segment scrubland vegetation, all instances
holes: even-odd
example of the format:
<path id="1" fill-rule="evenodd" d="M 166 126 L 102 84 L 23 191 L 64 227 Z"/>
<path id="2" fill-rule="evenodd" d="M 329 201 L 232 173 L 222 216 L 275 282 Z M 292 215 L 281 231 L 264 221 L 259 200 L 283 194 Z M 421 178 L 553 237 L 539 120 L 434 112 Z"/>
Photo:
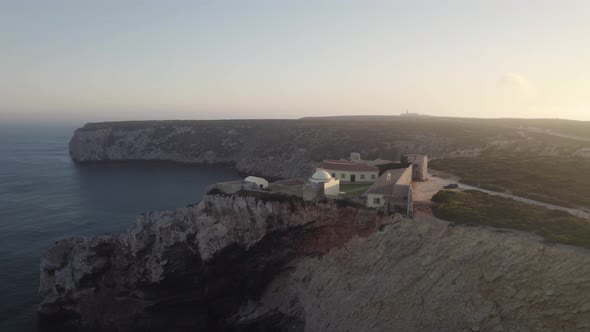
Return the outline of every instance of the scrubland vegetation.
<path id="1" fill-rule="evenodd" d="M 543 237 L 546 242 L 558 243 L 590 248 L 590 221 L 576 217 L 564 211 L 551 210 L 476 191 L 452 191 L 444 190 L 436 194 L 432 199 L 436 204 L 433 209 L 435 216 L 441 219 L 468 226 L 487 226 L 535 233 Z"/>
<path id="2" fill-rule="evenodd" d="M 431 161 L 430 166 L 434 169 L 451 173 L 460 177 L 463 183 L 480 187 L 489 190 L 502 192 L 507 191 L 516 195 L 544 202 L 567 207 L 590 207 L 590 159 L 578 157 L 564 157 L 525 155 L 506 153 L 502 155 L 484 155 L 474 158 L 454 158 Z"/>

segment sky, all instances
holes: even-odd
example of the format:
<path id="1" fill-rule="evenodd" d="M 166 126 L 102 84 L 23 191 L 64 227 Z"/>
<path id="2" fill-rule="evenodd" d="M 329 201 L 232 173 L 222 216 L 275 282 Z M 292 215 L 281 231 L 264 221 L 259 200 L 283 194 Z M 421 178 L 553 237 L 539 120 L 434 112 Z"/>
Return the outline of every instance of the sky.
<path id="1" fill-rule="evenodd" d="M 159 119 L 297 118 L 307 116 L 354 115 L 358 114 L 395 115 L 407 111 L 439 116 L 555 118 L 590 120 L 590 1 L 546 0 L 412 1 L 353 1 L 213 0 L 209 1 L 63 0 L 0 0 L 0 123 L 14 121 L 61 121 L 70 122 Z"/>

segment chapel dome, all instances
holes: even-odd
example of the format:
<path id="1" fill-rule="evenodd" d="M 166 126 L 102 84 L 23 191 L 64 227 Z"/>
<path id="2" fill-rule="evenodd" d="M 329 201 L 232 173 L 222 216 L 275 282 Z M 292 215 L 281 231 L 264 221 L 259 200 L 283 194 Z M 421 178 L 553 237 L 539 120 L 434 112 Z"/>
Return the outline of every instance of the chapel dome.
<path id="1" fill-rule="evenodd" d="M 316 182 L 327 182 L 331 180 L 332 180 L 332 176 L 327 171 L 323 170 L 317 170 L 312 176 L 310 180 Z"/>

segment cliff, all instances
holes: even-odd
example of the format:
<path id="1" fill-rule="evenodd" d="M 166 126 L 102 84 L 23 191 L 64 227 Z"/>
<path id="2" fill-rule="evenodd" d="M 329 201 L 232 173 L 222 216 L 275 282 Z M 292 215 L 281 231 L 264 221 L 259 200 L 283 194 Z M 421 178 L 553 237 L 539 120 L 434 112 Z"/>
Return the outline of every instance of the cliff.
<path id="1" fill-rule="evenodd" d="M 415 220 L 399 223 L 364 239 L 358 238 L 320 257 L 310 257 L 299 260 L 292 270 L 275 278 L 258 301 L 247 304 L 234 317 L 236 323 L 248 323 L 273 312 L 290 313 L 304 322 L 306 331 L 586 331 L 590 329 L 590 251 L 564 246 L 548 246 L 525 234 L 507 233 L 489 229 L 460 227 L 422 215 Z"/>
<path id="2" fill-rule="evenodd" d="M 421 133 L 413 126 L 428 127 L 425 123 L 406 121 L 367 121 L 363 122 L 295 120 L 237 120 L 233 121 L 165 121 L 88 124 L 75 132 L 70 144 L 70 155 L 75 162 L 87 162 L 149 160 L 159 160 L 193 164 L 225 163 L 233 165 L 242 173 L 278 178 L 291 178 L 311 175 L 313 163 L 326 159 L 336 159 L 349 156 L 351 151 L 357 151 L 367 158 L 382 158 L 398 160 L 405 153 L 424 153 L 436 157 L 461 149 L 472 148 L 472 142 L 464 144 L 454 127 L 428 128 Z"/>
<path id="3" fill-rule="evenodd" d="M 224 163 L 233 165 L 242 173 L 273 178 L 287 178 L 309 176 L 313 164 L 326 159 L 337 159 L 349 156 L 350 152 L 360 152 L 365 159 L 380 158 L 398 160 L 403 154 L 412 153 L 425 154 L 432 158 L 487 156 L 491 158 L 526 159 L 551 156 L 585 158 L 590 156 L 588 143 L 539 133 L 532 133 L 515 127 L 518 121 L 508 121 L 452 118 L 368 117 L 336 118 L 289 120 L 169 121 L 119 122 L 88 124 L 76 131 L 70 143 L 70 153 L 73 160 L 81 163 L 88 162 L 151 160 L 198 164 Z"/>
<path id="4" fill-rule="evenodd" d="M 329 248 L 341 245 L 354 236 L 367 234 L 383 223 L 392 222 L 391 218 L 382 216 L 373 211 L 331 203 L 307 203 L 298 198 L 264 193 L 241 193 L 237 195 L 210 195 L 197 205 L 173 211 L 155 212 L 140 216 L 136 224 L 126 233 L 114 236 L 107 235 L 90 238 L 70 238 L 60 241 L 42 257 L 39 313 L 44 326 L 62 328 L 128 331 L 171 331 L 191 328 L 194 332 L 226 328 L 224 319 L 236 310 L 247 298 L 256 298 L 272 278 L 286 268 L 286 264 L 298 257 L 325 253 Z"/>
<path id="5" fill-rule="evenodd" d="M 141 216 L 133 228 L 122 235 L 64 239 L 42 257 L 39 312 L 45 325 L 75 328 L 125 331 L 234 330 L 351 331 L 372 330 L 429 331 L 540 330 L 590 330 L 590 253 L 583 249 L 558 245 L 548 246 L 531 235 L 490 229 L 461 227 L 421 214 L 414 220 L 400 220 L 381 215 L 374 211 L 337 202 L 307 203 L 296 198 L 266 194 L 241 193 L 237 195 L 210 195 L 197 205 L 173 211 L 155 212 Z"/>

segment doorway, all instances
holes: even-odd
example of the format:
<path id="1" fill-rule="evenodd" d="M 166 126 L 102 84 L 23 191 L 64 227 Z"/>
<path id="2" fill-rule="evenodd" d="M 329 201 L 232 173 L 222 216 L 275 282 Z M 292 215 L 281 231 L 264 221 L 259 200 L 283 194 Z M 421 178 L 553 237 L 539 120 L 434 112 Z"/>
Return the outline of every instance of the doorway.
<path id="1" fill-rule="evenodd" d="M 350 177 L 350 182 L 355 182 L 356 180 L 356 175 L 352 174 Z"/>

